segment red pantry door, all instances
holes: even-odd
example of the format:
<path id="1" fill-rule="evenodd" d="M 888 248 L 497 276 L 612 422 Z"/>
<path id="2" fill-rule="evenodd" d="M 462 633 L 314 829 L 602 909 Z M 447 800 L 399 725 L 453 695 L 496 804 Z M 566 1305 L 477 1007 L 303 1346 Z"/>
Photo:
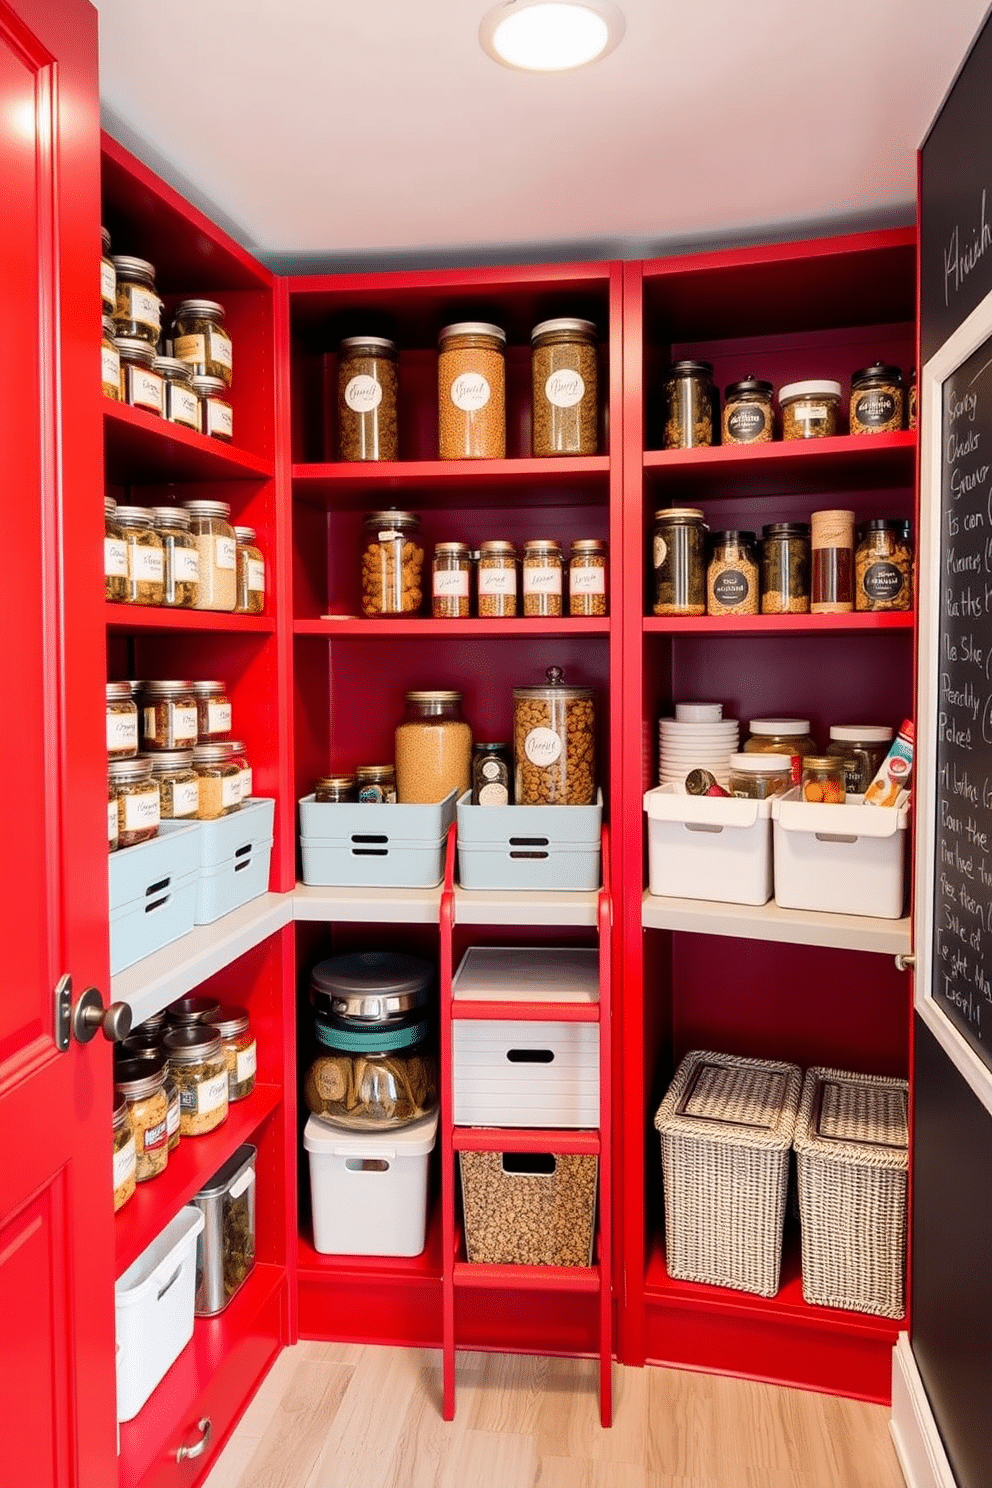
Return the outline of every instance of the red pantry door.
<path id="1" fill-rule="evenodd" d="M 59 1051 L 56 1040 L 55 987 L 64 973 L 72 976 L 74 996 L 93 984 L 108 998 L 103 691 L 105 668 L 102 586 L 102 435 L 99 356 L 99 121 L 96 11 L 82 0 L 0 0 L 0 1063 L 0 1486 L 7 1488 L 110 1488 L 117 1480 L 115 1448 L 112 1167 L 109 1141 L 112 1085 L 111 1045 L 100 1038 Z"/>

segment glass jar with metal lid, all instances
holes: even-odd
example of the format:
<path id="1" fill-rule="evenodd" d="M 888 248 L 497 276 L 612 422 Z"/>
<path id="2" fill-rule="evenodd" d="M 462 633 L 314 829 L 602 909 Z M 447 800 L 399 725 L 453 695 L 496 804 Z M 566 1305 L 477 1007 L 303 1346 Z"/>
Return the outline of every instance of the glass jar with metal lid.
<path id="1" fill-rule="evenodd" d="M 434 618 L 464 618 L 470 615 L 470 595 L 471 551 L 467 544 L 459 542 L 443 542 L 435 545 L 432 563 L 432 613 Z"/>
<path id="2" fill-rule="evenodd" d="M 193 747 L 197 740 L 197 706 L 192 682 L 186 679 L 148 681 L 143 690 L 142 726 L 141 731 L 143 749 L 147 751 L 170 750 Z"/>
<path id="3" fill-rule="evenodd" d="M 594 455 L 597 451 L 597 357 L 595 324 L 589 320 L 561 318 L 542 321 L 531 332 L 532 358 L 532 453 L 537 457 L 564 455 Z"/>
<path id="4" fill-rule="evenodd" d="M 233 442 L 233 411 L 225 383 L 221 379 L 193 374 L 192 387 L 199 400 L 199 429 L 202 434 L 229 442 Z"/>
<path id="5" fill-rule="evenodd" d="M 894 737 L 894 730 L 890 727 L 859 724 L 855 725 L 832 725 L 829 730 L 830 741 L 826 753 L 831 757 L 844 763 L 847 793 L 863 795 L 874 778 L 887 754 Z"/>
<path id="6" fill-rule="evenodd" d="M 202 820 L 213 820 L 238 810 L 241 804 L 241 768 L 231 757 L 228 743 L 220 742 L 196 745 L 193 750 L 193 767 L 198 779 L 198 817 Z"/>
<path id="7" fill-rule="evenodd" d="M 801 782 L 801 796 L 804 801 L 827 804 L 843 804 L 846 798 L 846 761 L 832 756 L 809 755 L 804 758 Z"/>
<path id="8" fill-rule="evenodd" d="M 192 749 L 164 750 L 149 756 L 152 767 L 152 775 L 159 787 L 161 817 L 165 820 L 195 819 L 198 815 L 199 803 L 199 791 L 198 778 L 192 766 Z"/>
<path id="9" fill-rule="evenodd" d="M 107 228 L 101 226 L 101 237 L 102 249 L 100 279 L 101 285 L 101 308 L 102 316 L 111 320 L 116 312 L 116 269 L 110 256 L 111 236 Z"/>
<path id="10" fill-rule="evenodd" d="M 331 804 L 354 802 L 358 799 L 355 774 L 323 776 L 318 778 L 315 784 L 314 797 L 316 802 Z"/>
<path id="11" fill-rule="evenodd" d="M 116 401 L 121 400 L 121 364 L 112 319 L 105 315 L 102 321 L 101 360 L 102 391 L 104 396 Z"/>
<path id="12" fill-rule="evenodd" d="M 406 697 L 406 715 L 395 731 L 395 761 L 397 800 L 401 803 L 432 803 L 441 801 L 453 788 L 459 797 L 470 788 L 471 751 L 472 745 L 471 729 L 461 714 L 461 692 L 447 690 L 407 692 Z"/>
<path id="13" fill-rule="evenodd" d="M 150 761 L 140 756 L 108 761 L 108 784 L 115 793 L 118 817 L 118 846 L 123 849 L 154 838 L 158 834 L 160 819 L 160 799 L 158 787 L 152 776 Z"/>
<path id="14" fill-rule="evenodd" d="M 512 804 L 514 777 L 512 751 L 509 743 L 497 742 L 475 744 L 472 759 L 472 805 L 499 806 Z"/>
<path id="15" fill-rule="evenodd" d="M 368 513 L 364 520 L 364 544 L 361 565 L 361 595 L 362 613 L 368 617 L 418 613 L 422 603 L 422 575 L 424 551 L 420 536 L 420 518 L 412 512 L 388 510 Z"/>
<path id="16" fill-rule="evenodd" d="M 667 372 L 664 382 L 665 418 L 663 445 L 665 449 L 679 449 L 709 446 L 713 444 L 713 409 L 714 391 L 712 382 L 713 366 L 709 361 L 686 359 L 674 363 Z"/>
<path id="17" fill-rule="evenodd" d="M 587 805 L 596 803 L 595 689 L 589 686 L 565 684 L 561 668 L 547 668 L 545 684 L 513 688 L 514 723 L 515 802 L 521 805 Z"/>
<path id="18" fill-rule="evenodd" d="M 115 1092 L 113 1112 L 113 1207 L 116 1214 L 134 1194 L 136 1187 L 136 1143 L 127 1101 L 123 1094 Z"/>
<path id="19" fill-rule="evenodd" d="M 143 1061 L 159 1068 L 164 1066 L 165 1073 L 164 1090 L 167 1101 L 167 1144 L 170 1155 L 178 1147 L 180 1139 L 179 1124 L 180 1107 L 178 1089 L 169 1072 L 161 1044 L 163 1032 L 145 1033 L 140 1032 L 131 1034 L 123 1043 L 114 1045 L 114 1064 L 115 1074 L 123 1063 Z"/>
<path id="20" fill-rule="evenodd" d="M 229 1113 L 228 1068 L 221 1037 L 211 1025 L 199 1023 L 170 1029 L 163 1038 L 163 1047 L 171 1074 L 179 1090 L 180 1106 L 180 1137 L 192 1137 L 208 1133 L 224 1122 Z"/>
<path id="21" fill-rule="evenodd" d="M 226 740 L 229 757 L 237 766 L 240 774 L 239 785 L 239 794 L 240 804 L 245 804 L 253 795 L 253 770 L 248 755 L 246 745 L 243 741 L 232 739 Z"/>
<path id="22" fill-rule="evenodd" d="M 138 751 L 138 711 L 128 682 L 107 682 L 106 687 L 106 739 L 108 759 L 118 759 L 136 755 Z"/>
<path id="23" fill-rule="evenodd" d="M 117 336 L 145 341 L 153 350 L 157 347 L 161 331 L 162 302 L 156 290 L 154 265 L 138 257 L 116 255 L 111 258 L 116 278 L 113 318 Z"/>
<path id="24" fill-rule="evenodd" d="M 655 512 L 652 542 L 652 561 L 654 580 L 653 614 L 658 615 L 702 615 L 706 613 L 706 580 L 707 576 L 706 543 L 707 528 L 702 510 L 687 508 L 671 508 Z"/>
<path id="25" fill-rule="evenodd" d="M 153 360 L 152 369 L 162 377 L 162 415 L 166 420 L 198 432 L 200 424 L 200 404 L 198 396 L 193 387 L 193 375 L 188 364 L 174 357 L 158 356 Z"/>
<path id="26" fill-rule="evenodd" d="M 396 344 L 389 339 L 373 336 L 357 336 L 344 339 L 338 346 L 337 381 L 337 459 L 350 462 L 375 461 L 394 461 L 398 459 L 398 377 Z"/>
<path id="27" fill-rule="evenodd" d="M 161 418 L 163 405 L 163 379 L 154 366 L 156 359 L 154 348 L 140 338 L 128 339 L 118 335 L 116 345 L 120 367 L 121 389 L 124 402 Z"/>
<path id="28" fill-rule="evenodd" d="M 183 503 L 191 518 L 191 532 L 196 540 L 199 558 L 199 570 L 197 608 L 214 611 L 233 611 L 237 600 L 236 559 L 236 538 L 230 519 L 230 504 L 221 501 L 196 499 Z"/>
<path id="29" fill-rule="evenodd" d="M 260 614 L 264 612 L 266 583 L 265 562 L 264 556 L 256 541 L 256 531 L 252 527 L 235 525 L 234 530 L 236 540 L 237 598 L 235 609 L 236 613 Z"/>
<path id="30" fill-rule="evenodd" d="M 899 367 L 884 364 L 880 361 L 853 373 L 851 385 L 849 426 L 851 435 L 870 435 L 896 432 L 902 429 L 904 400 L 902 371 Z"/>
<path id="31" fill-rule="evenodd" d="M 784 385 L 780 390 L 779 399 L 782 416 L 782 436 L 784 440 L 830 437 L 837 433 L 837 418 L 841 395 L 841 383 L 828 379 L 812 379 Z"/>
<path id="32" fill-rule="evenodd" d="M 757 615 L 759 606 L 758 564 L 755 533 L 748 531 L 729 530 L 711 533 L 712 552 L 707 571 L 707 613 L 715 615 Z"/>
<path id="33" fill-rule="evenodd" d="M 108 852 L 116 851 L 119 846 L 119 828 L 116 787 L 108 778 Z"/>
<path id="34" fill-rule="evenodd" d="M 186 510 L 174 507 L 157 507 L 151 509 L 155 529 L 163 544 L 164 575 L 163 605 L 184 609 L 196 607 L 199 593 L 199 552 L 197 540 L 192 534 L 190 515 Z"/>
<path id="35" fill-rule="evenodd" d="M 728 782 L 730 796 L 752 799 L 766 799 L 775 795 L 784 794 L 792 785 L 791 757 L 786 754 L 751 754 L 742 752 L 731 754 Z"/>
<path id="36" fill-rule="evenodd" d="M 165 1092 L 166 1064 L 163 1057 L 125 1061 L 115 1065 L 114 1075 L 115 1093 L 125 1099 L 135 1141 L 135 1178 L 137 1183 L 149 1181 L 165 1171 L 169 1157 L 167 1124 L 168 1100 Z"/>
<path id="37" fill-rule="evenodd" d="M 228 1073 L 228 1101 L 235 1102 L 245 1098 L 253 1091 L 256 1081 L 257 1059 L 257 1048 L 255 1036 L 251 1031 L 248 1010 L 242 1007 L 225 1005 L 211 1018 L 211 1026 L 220 1035 Z"/>
<path id="38" fill-rule="evenodd" d="M 762 443 L 772 441 L 774 429 L 774 419 L 772 402 L 773 384 L 750 375 L 726 386 L 722 420 L 722 443 L 729 445 Z"/>
<path id="39" fill-rule="evenodd" d="M 210 1024 L 222 1005 L 213 997 L 196 994 L 187 994 L 173 1001 L 165 1010 L 165 1024 L 163 1032 L 172 1027 L 183 1027 L 198 1024 Z"/>
<path id="40" fill-rule="evenodd" d="M 524 542 L 522 567 L 523 612 L 525 616 L 560 617 L 563 610 L 563 555 L 560 543 L 550 539 L 532 539 Z"/>
<path id="41" fill-rule="evenodd" d="M 858 529 L 854 560 L 854 597 L 856 611 L 884 612 L 910 610 L 913 598 L 913 551 L 908 524 L 899 519 L 871 519 Z"/>
<path id="42" fill-rule="evenodd" d="M 164 552 L 162 540 L 154 530 L 152 513 L 148 509 L 129 506 L 118 506 L 115 514 L 116 524 L 121 529 L 126 547 L 127 565 L 125 601 L 134 604 L 161 605 L 164 595 Z"/>
<path id="43" fill-rule="evenodd" d="M 760 605 L 762 614 L 808 613 L 810 606 L 810 525 L 802 522 L 779 522 L 765 525 L 762 530 L 760 549 Z"/>
<path id="44" fill-rule="evenodd" d="M 201 744 L 230 739 L 232 727 L 232 707 L 226 684 L 222 681 L 213 679 L 195 680 L 191 685 L 197 709 L 197 731 L 196 742 Z"/>
<path id="45" fill-rule="evenodd" d="M 756 719 L 749 722 L 749 736 L 742 747 L 744 753 L 788 754 L 791 760 L 793 784 L 798 784 L 801 778 L 802 761 L 805 756 L 816 753 L 816 742 L 810 732 L 810 721 L 803 719 Z"/>
<path id="46" fill-rule="evenodd" d="M 174 357 L 189 365 L 193 375 L 213 378 L 222 382 L 225 387 L 231 387 L 233 362 L 232 343 L 226 327 L 224 306 L 215 301 L 203 299 L 186 299 L 175 307 L 172 324 Z"/>
<path id="47" fill-rule="evenodd" d="M 397 799 L 395 768 L 393 764 L 372 764 L 358 766 L 355 773 L 357 797 L 359 802 L 370 804 L 395 803 Z"/>
<path id="48" fill-rule="evenodd" d="M 503 540 L 487 540 L 480 544 L 477 572 L 478 613 L 481 618 L 511 618 L 517 615 L 517 550 L 514 543 Z"/>
<path id="49" fill-rule="evenodd" d="M 569 615 L 582 617 L 605 616 L 607 612 L 607 544 L 600 539 L 579 539 L 572 542 L 569 561 Z"/>
<path id="50" fill-rule="evenodd" d="M 498 326 L 483 322 L 461 322 L 444 327 L 439 335 L 438 380 L 439 453 L 441 459 L 500 459 L 505 456 L 506 438 L 505 398 L 505 332 Z"/>
<path id="51" fill-rule="evenodd" d="M 113 497 L 104 497 L 105 519 L 104 556 L 105 580 L 105 599 L 114 602 L 125 602 L 128 596 L 128 550 L 123 528 L 117 518 L 117 504 Z"/>
<path id="52" fill-rule="evenodd" d="M 918 395 L 917 378 L 917 370 L 914 366 L 910 372 L 908 386 L 906 420 L 906 428 L 914 432 L 917 428 L 917 399 Z"/>

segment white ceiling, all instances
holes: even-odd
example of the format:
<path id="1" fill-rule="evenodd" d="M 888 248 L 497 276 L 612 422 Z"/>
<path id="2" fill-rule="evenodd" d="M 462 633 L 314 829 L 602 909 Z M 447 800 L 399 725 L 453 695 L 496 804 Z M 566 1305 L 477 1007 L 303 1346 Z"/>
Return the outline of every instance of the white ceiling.
<path id="1" fill-rule="evenodd" d="M 101 87 L 106 127 L 264 259 L 359 260 L 370 254 L 502 252 L 519 245 L 592 244 L 611 252 L 657 251 L 686 244 L 911 220 L 916 184 L 915 152 L 984 15 L 986 0 L 620 0 L 627 31 L 618 49 L 598 63 L 570 74 L 523 74 L 500 67 L 482 52 L 476 34 L 487 0 L 168 0 L 94 0 L 100 13 Z"/>

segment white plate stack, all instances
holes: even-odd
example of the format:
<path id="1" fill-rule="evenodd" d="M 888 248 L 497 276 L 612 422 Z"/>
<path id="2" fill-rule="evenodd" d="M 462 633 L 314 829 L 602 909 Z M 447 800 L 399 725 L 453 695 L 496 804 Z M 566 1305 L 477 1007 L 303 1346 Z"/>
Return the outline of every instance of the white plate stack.
<path id="1" fill-rule="evenodd" d="M 674 784 L 683 789 L 686 777 L 695 769 L 708 770 L 722 787 L 728 788 L 730 756 L 738 750 L 739 726 L 737 720 L 723 720 L 723 708 L 721 703 L 678 703 L 675 707 L 675 719 L 659 719 L 659 784 Z"/>

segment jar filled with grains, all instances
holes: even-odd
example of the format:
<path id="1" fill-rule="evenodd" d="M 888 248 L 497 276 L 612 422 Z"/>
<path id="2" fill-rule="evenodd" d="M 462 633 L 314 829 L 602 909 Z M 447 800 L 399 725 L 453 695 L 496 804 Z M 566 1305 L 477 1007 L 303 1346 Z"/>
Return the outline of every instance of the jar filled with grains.
<path id="1" fill-rule="evenodd" d="M 162 1033 L 153 1036 L 146 1035 L 131 1036 L 122 1044 L 115 1044 L 115 1075 L 121 1064 L 130 1061 L 143 1061 L 160 1069 L 164 1064 L 165 1073 L 164 1090 L 167 1101 L 167 1144 L 170 1155 L 178 1147 L 180 1139 L 179 1124 L 179 1092 L 165 1062 L 161 1044 Z"/>
<path id="2" fill-rule="evenodd" d="M 472 730 L 461 714 L 461 692 L 446 690 L 407 692 L 406 697 L 406 716 L 395 731 L 396 798 L 401 803 L 434 803 L 440 801 L 454 788 L 459 797 L 471 787 Z"/>
<path id="3" fill-rule="evenodd" d="M 123 400 L 129 405 L 161 417 L 163 404 L 163 379 L 154 366 L 156 359 L 154 349 L 145 341 L 138 339 L 127 339 L 119 335 L 116 343 L 119 360 Z"/>
<path id="4" fill-rule="evenodd" d="M 110 256 L 111 236 L 107 228 L 101 227 L 102 252 L 100 277 L 101 287 L 101 309 L 103 317 L 112 319 L 116 311 L 116 272 L 113 261 Z"/>
<path id="5" fill-rule="evenodd" d="M 196 1024 L 190 1026 L 170 1029 L 163 1039 L 163 1048 L 167 1058 L 170 1072 L 178 1088 L 180 1104 L 180 1137 L 193 1137 L 211 1132 L 228 1118 L 229 1096 L 228 1068 L 221 1037 L 212 1025 Z"/>
<path id="6" fill-rule="evenodd" d="M 138 711 L 128 682 L 107 682 L 106 687 L 106 739 L 108 759 L 128 758 L 138 753 Z"/>
<path id="7" fill-rule="evenodd" d="M 354 802 L 358 800 L 355 774 L 319 777 L 315 783 L 314 794 L 315 801 L 319 803 L 334 804 Z"/>
<path id="8" fill-rule="evenodd" d="M 247 526 L 235 526 L 237 575 L 237 602 L 235 608 L 237 613 L 263 614 L 265 603 L 266 577 L 264 556 L 256 541 L 256 530 Z"/>
<path id="9" fill-rule="evenodd" d="M 505 332 L 499 327 L 485 322 L 461 322 L 444 327 L 439 335 L 438 381 L 439 453 L 440 459 L 500 459 L 505 456 L 506 438 L 505 398 Z"/>
<path id="10" fill-rule="evenodd" d="M 761 614 L 808 613 L 810 604 L 810 529 L 807 523 L 780 522 L 763 526 L 760 551 Z"/>
<path id="11" fill-rule="evenodd" d="M 191 680 L 159 680 L 147 682 L 143 690 L 142 727 L 142 746 L 146 751 L 171 750 L 193 747 L 197 740 L 197 707 Z"/>
<path id="12" fill-rule="evenodd" d="M 545 684 L 513 688 L 514 727 L 515 801 L 522 805 L 590 805 L 596 800 L 595 721 L 595 690 L 589 686 L 565 686 L 561 668 L 548 667 Z"/>
<path id="13" fill-rule="evenodd" d="M 903 423 L 903 397 L 902 374 L 899 367 L 877 362 L 871 366 L 855 372 L 852 377 L 850 401 L 850 434 L 855 435 L 869 435 L 895 432 L 901 430 Z"/>
<path id="14" fill-rule="evenodd" d="M 164 597 L 164 551 L 161 539 L 153 528 L 152 512 L 144 508 L 118 505 L 116 512 L 116 522 L 122 530 L 127 552 L 126 601 L 135 604 L 161 605 Z"/>
<path id="15" fill-rule="evenodd" d="M 241 769 L 231 757 L 228 745 L 223 742 L 196 745 L 193 750 L 193 767 L 198 779 L 198 817 L 202 820 L 213 820 L 239 809 L 241 804 Z"/>
<path id="16" fill-rule="evenodd" d="M 811 513 L 811 613 L 846 613 L 854 610 L 854 512 L 849 510 L 825 510 Z"/>
<path id="17" fill-rule="evenodd" d="M 682 360 L 673 364 L 666 375 L 664 383 L 665 419 L 663 446 L 667 449 L 689 448 L 713 445 L 713 364 L 704 360 Z"/>
<path id="18" fill-rule="evenodd" d="M 566 455 L 594 455 L 597 451 L 597 369 L 596 326 L 588 320 L 563 318 L 543 321 L 534 327 L 531 335 L 532 353 L 532 452 L 535 457 Z"/>
<path id="19" fill-rule="evenodd" d="M 211 1021 L 211 1026 L 220 1035 L 228 1074 L 228 1101 L 235 1102 L 245 1098 L 253 1091 L 256 1082 L 257 1056 L 256 1040 L 250 1029 L 250 1021 L 247 1009 L 235 1006 L 223 1006 Z"/>
<path id="20" fill-rule="evenodd" d="M 395 461 L 398 457 L 398 382 L 397 349 L 395 343 L 385 338 L 367 336 L 347 338 L 339 344 L 337 372 L 337 458 L 342 461 Z"/>
<path id="21" fill-rule="evenodd" d="M 239 800 L 242 805 L 252 798 L 253 790 L 253 770 L 249 760 L 245 743 L 239 740 L 230 739 L 226 742 L 230 759 L 236 764 L 240 772 L 239 789 Z"/>
<path id="22" fill-rule="evenodd" d="M 756 615 L 759 607 L 758 565 L 755 533 L 748 531 L 729 530 L 712 533 L 712 553 L 707 572 L 707 613 L 715 615 Z"/>
<path id="23" fill-rule="evenodd" d="M 221 379 L 193 374 L 192 387 L 199 400 L 199 429 L 202 434 L 229 442 L 233 442 L 233 409 L 224 383 Z"/>
<path id="24" fill-rule="evenodd" d="M 116 794 L 118 817 L 118 846 L 123 849 L 154 838 L 158 834 L 160 818 L 160 799 L 158 787 L 152 776 L 150 761 L 139 756 L 108 761 L 108 779 Z"/>
<path id="25" fill-rule="evenodd" d="M 101 360 L 102 391 L 104 396 L 116 401 L 121 400 L 121 362 L 111 317 L 105 316 L 102 321 Z"/>
<path id="26" fill-rule="evenodd" d="M 136 1187 L 136 1172 L 137 1162 L 136 1143 L 127 1100 L 121 1092 L 115 1092 L 113 1112 L 113 1209 L 116 1214 L 134 1194 Z"/>
<path id="27" fill-rule="evenodd" d="M 162 542 L 164 563 L 164 588 L 162 604 L 178 608 L 192 608 L 197 606 L 199 591 L 199 550 L 196 538 L 192 535 L 190 514 L 185 509 L 172 507 L 159 507 L 151 509 L 155 529 Z"/>
<path id="28" fill-rule="evenodd" d="M 179 303 L 173 313 L 173 356 L 189 365 L 192 375 L 214 378 L 222 382 L 225 387 L 231 387 L 233 359 L 231 339 L 227 330 L 223 305 L 210 300 L 188 299 Z"/>
<path id="29" fill-rule="evenodd" d="M 841 384 L 835 381 L 814 379 L 788 384 L 780 388 L 779 399 L 782 415 L 782 436 L 784 440 L 830 437 L 837 433 L 837 419 L 841 396 Z"/>
<path id="30" fill-rule="evenodd" d="M 906 523 L 900 520 L 871 519 L 859 530 L 855 558 L 855 610 L 876 612 L 905 611 L 911 609 L 913 593 L 913 550 Z"/>
<path id="31" fill-rule="evenodd" d="M 502 540 L 485 540 L 480 545 L 477 571 L 478 611 L 480 618 L 511 618 L 517 615 L 517 551 L 514 543 Z"/>
<path id="32" fill-rule="evenodd" d="M 798 784 L 801 778 L 802 762 L 805 757 L 816 752 L 816 743 L 810 732 L 810 721 L 805 719 L 756 719 L 749 722 L 749 736 L 744 744 L 742 752 L 750 754 L 787 754 L 791 763 L 792 784 Z"/>
<path id="33" fill-rule="evenodd" d="M 230 739 L 232 727 L 232 707 L 225 682 L 217 680 L 197 680 L 192 683 L 192 691 L 195 699 L 197 712 L 197 733 L 195 742 L 200 744 Z"/>
<path id="34" fill-rule="evenodd" d="M 163 820 L 195 819 L 198 815 L 199 803 L 198 778 L 192 766 L 192 749 L 180 750 L 165 750 L 150 756 L 152 775 L 159 787 L 161 816 Z"/>
<path id="35" fill-rule="evenodd" d="M 215 611 L 233 611 L 237 600 L 236 561 L 236 537 L 230 522 L 230 505 L 226 502 L 210 500 L 192 500 L 184 503 L 191 520 L 191 532 L 196 540 L 199 557 L 199 571 L 197 609 Z"/>
<path id="36" fill-rule="evenodd" d="M 469 546 L 460 542 L 443 542 L 435 545 L 432 566 L 432 613 L 434 618 L 459 618 L 468 617 L 470 613 L 470 581 L 471 559 Z"/>
<path id="37" fill-rule="evenodd" d="M 525 542 L 523 550 L 522 572 L 523 612 L 525 616 L 559 617 L 563 610 L 563 557 L 561 545 L 557 541 L 545 539 L 533 539 Z"/>
<path id="38" fill-rule="evenodd" d="M 686 508 L 671 508 L 655 512 L 652 545 L 652 561 L 654 577 L 654 594 L 653 611 L 654 615 L 683 615 L 698 616 L 706 613 L 706 586 L 707 582 L 706 537 L 707 529 L 702 510 Z"/>
<path id="39" fill-rule="evenodd" d="M 123 528 L 117 518 L 117 504 L 113 497 L 104 497 L 105 515 L 104 562 L 105 574 L 105 599 L 116 603 L 126 601 L 128 596 L 128 550 Z"/>
<path id="40" fill-rule="evenodd" d="M 722 443 L 731 445 L 769 442 L 773 439 L 774 419 L 772 402 L 773 384 L 750 375 L 746 378 L 726 386 L 722 422 Z"/>
<path id="41" fill-rule="evenodd" d="M 188 364 L 174 357 L 157 356 L 152 364 L 154 372 L 160 375 L 163 383 L 162 398 L 162 415 L 166 420 L 195 431 L 200 429 L 200 409 L 199 398 L 192 385 L 192 372 Z"/>
<path id="42" fill-rule="evenodd" d="M 357 767 L 355 774 L 357 797 L 359 802 L 372 804 L 393 803 L 397 802 L 397 792 L 395 768 L 393 764 L 374 764 Z"/>
<path id="43" fill-rule="evenodd" d="M 114 1074 L 115 1093 L 125 1099 L 135 1141 L 135 1179 L 137 1183 L 149 1181 L 166 1170 L 169 1155 L 167 1126 L 168 1100 L 164 1089 L 166 1074 L 165 1059 L 161 1058 L 130 1060 L 117 1064 Z"/>
<path id="44" fill-rule="evenodd" d="M 420 518 L 413 513 L 404 511 L 380 511 L 367 514 L 364 520 L 364 543 L 361 567 L 361 591 L 362 613 L 368 617 L 419 613 L 422 602 L 422 575 L 424 551 L 420 538 Z"/>
<path id="45" fill-rule="evenodd" d="M 157 347 L 161 331 L 162 302 L 156 290 L 154 265 L 147 261 L 133 256 L 113 256 L 111 261 L 115 271 L 115 303 L 113 318 L 117 336 L 145 341 L 153 350 Z"/>
<path id="46" fill-rule="evenodd" d="M 599 539 L 580 539 L 572 543 L 569 562 L 569 616 L 605 616 L 607 612 L 607 544 Z"/>

